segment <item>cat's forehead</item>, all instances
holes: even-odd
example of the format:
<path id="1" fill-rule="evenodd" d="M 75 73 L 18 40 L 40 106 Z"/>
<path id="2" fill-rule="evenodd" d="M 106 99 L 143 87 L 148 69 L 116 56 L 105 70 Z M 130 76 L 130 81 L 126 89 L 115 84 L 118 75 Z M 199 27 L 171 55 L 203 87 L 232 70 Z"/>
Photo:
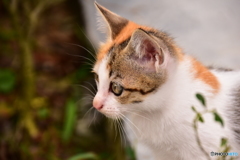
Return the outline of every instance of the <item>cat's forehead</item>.
<path id="1" fill-rule="evenodd" d="M 97 60 L 93 68 L 93 72 L 98 73 L 96 74 L 100 74 L 101 71 L 102 73 L 104 69 L 104 72 L 106 72 L 108 67 L 106 66 L 108 66 L 107 63 L 109 62 L 109 58 L 110 57 L 106 56 L 105 57 L 98 61 Z"/>

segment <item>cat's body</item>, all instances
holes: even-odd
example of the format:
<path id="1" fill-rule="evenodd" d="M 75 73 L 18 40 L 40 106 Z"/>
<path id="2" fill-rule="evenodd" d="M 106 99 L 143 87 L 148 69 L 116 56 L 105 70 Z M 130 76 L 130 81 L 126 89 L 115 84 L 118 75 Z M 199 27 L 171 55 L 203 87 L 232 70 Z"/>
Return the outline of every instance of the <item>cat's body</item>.
<path id="1" fill-rule="evenodd" d="M 193 121 L 196 115 L 192 108 L 193 105 L 198 111 L 204 111 L 204 106 L 195 98 L 196 93 L 201 93 L 205 97 L 208 110 L 216 109 L 224 120 L 224 128 L 215 121 L 212 114 L 203 114 L 204 123 L 198 123 L 198 131 L 202 146 L 209 155 L 211 151 L 218 152 L 221 138 L 228 138 L 232 152 L 240 152 L 240 101 L 238 98 L 240 94 L 240 72 L 226 72 L 214 70 L 210 70 L 194 59 L 184 54 L 181 50 L 168 35 L 152 28 L 139 25 L 125 19 L 96 4 L 99 10 L 107 22 L 110 34 L 108 41 L 101 47 L 97 56 L 97 61 L 93 69 L 97 76 L 98 91 L 93 102 L 94 107 L 107 116 L 114 119 L 122 118 L 128 123 L 127 128 L 132 145 L 136 147 L 138 159 L 144 159 L 140 148 L 145 147 L 149 150 L 153 159 L 158 160 L 174 160 L 176 159 L 189 160 L 195 159 L 202 160 L 206 159 L 206 155 L 200 149 L 196 139 L 196 134 L 193 128 Z"/>
<path id="2" fill-rule="evenodd" d="M 204 123 L 199 123 L 199 135 L 203 146 L 210 156 L 211 151 L 219 152 L 220 144 L 220 139 L 223 137 L 229 138 L 232 149 L 231 151 L 239 152 L 240 137 L 239 133 L 233 131 L 232 127 L 235 125 L 239 132 L 239 122 L 232 119 L 237 108 L 235 108 L 238 102 L 234 100 L 234 91 L 239 84 L 240 80 L 240 72 L 217 72 L 213 71 L 220 82 L 221 86 L 221 91 L 216 95 L 210 92 L 211 88 L 200 81 L 195 79 L 193 75 L 188 70 L 192 68 L 190 62 L 183 62 L 179 68 L 172 82 L 168 83 L 152 97 L 147 102 L 150 106 L 152 105 L 159 106 L 160 109 L 143 113 L 131 114 L 127 116 L 138 128 L 131 126 L 131 128 L 127 127 L 131 136 L 131 140 L 138 152 L 138 159 L 145 159 L 142 158 L 144 150 L 137 148 L 143 146 L 144 144 L 151 148 L 151 149 L 156 155 L 156 159 L 163 160 L 171 160 L 180 159 L 189 160 L 193 159 L 202 160 L 206 159 L 199 147 L 196 140 L 195 133 L 193 129 L 193 120 L 196 115 L 191 108 L 191 106 L 195 106 L 200 111 L 204 109 L 204 108 L 194 95 L 199 92 L 205 95 L 208 107 L 214 106 L 224 119 L 225 124 L 224 128 L 215 121 L 212 114 L 207 114 L 203 117 L 205 121 Z M 131 133 L 134 128 L 136 135 Z M 240 115 L 238 112 L 238 118 Z M 142 118 L 139 114 L 143 116 Z"/>

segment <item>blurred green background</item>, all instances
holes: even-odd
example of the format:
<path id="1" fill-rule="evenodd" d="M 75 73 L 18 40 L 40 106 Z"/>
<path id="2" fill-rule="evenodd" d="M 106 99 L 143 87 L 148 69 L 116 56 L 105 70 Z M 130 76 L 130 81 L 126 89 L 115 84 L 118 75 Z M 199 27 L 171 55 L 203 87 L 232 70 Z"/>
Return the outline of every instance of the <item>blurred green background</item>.
<path id="1" fill-rule="evenodd" d="M 0 160 L 64 160 L 111 159 L 118 160 L 129 159 L 134 159 L 134 154 L 130 148 L 122 143 L 119 134 L 116 130 L 111 127 L 107 119 L 97 113 L 93 109 L 88 112 L 91 107 L 91 101 L 94 95 L 95 89 L 95 85 L 91 72 L 91 68 L 94 58 L 89 52 L 95 54 L 94 48 L 85 36 L 85 32 L 83 14 L 81 6 L 77 0 L 2 0 L 0 3 L 0 112 Z"/>

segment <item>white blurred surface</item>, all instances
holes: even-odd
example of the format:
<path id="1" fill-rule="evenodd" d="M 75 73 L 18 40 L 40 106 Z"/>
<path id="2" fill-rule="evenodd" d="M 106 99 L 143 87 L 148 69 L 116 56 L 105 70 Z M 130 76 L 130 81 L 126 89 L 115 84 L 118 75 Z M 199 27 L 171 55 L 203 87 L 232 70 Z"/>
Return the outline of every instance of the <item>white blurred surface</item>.
<path id="1" fill-rule="evenodd" d="M 188 54 L 192 55 L 202 62 L 206 65 L 212 65 L 220 67 L 226 67 L 240 69 L 240 0 L 203 0 L 199 1 L 195 0 L 119 0 L 98 0 L 97 2 L 112 11 L 124 17 L 137 23 L 150 26 L 168 32 L 175 40 L 180 47 Z M 87 33 L 91 40 L 97 45 L 100 41 L 104 41 L 104 35 L 97 30 L 96 11 L 94 4 L 94 0 L 79 0 L 83 5 L 87 28 Z"/>

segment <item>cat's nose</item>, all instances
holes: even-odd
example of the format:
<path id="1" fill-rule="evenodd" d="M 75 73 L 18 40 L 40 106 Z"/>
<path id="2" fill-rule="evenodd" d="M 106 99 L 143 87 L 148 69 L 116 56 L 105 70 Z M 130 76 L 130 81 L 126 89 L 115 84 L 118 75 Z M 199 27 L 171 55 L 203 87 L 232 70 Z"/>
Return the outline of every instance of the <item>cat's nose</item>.
<path id="1" fill-rule="evenodd" d="M 98 95 L 96 95 L 93 101 L 93 104 L 94 108 L 98 109 L 96 110 L 101 110 L 103 108 L 103 104 L 105 100 L 104 99 L 106 98 L 103 98 Z"/>

